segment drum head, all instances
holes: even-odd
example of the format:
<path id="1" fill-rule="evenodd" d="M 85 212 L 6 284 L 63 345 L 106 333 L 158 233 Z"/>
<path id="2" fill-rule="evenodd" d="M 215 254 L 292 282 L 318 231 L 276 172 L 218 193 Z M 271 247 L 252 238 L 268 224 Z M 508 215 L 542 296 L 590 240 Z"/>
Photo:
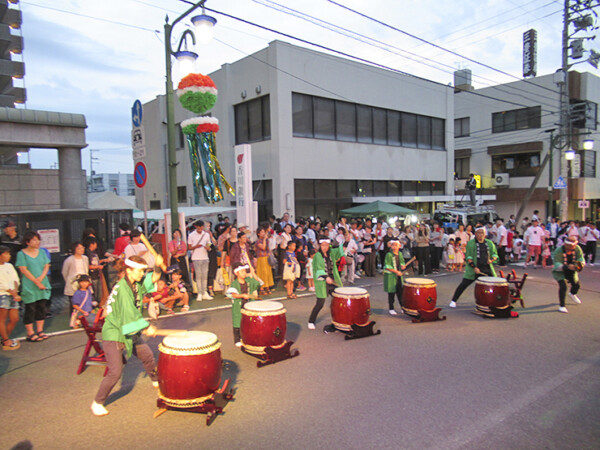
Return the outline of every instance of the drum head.
<path id="1" fill-rule="evenodd" d="M 217 343 L 218 339 L 216 335 L 210 332 L 202 331 L 182 331 L 184 332 L 174 334 L 167 336 L 163 339 L 163 345 L 175 349 L 186 349 L 210 346 Z"/>
<path id="2" fill-rule="evenodd" d="M 405 280 L 405 285 L 418 286 L 423 287 L 421 286 L 425 286 L 436 285 L 435 281 L 431 279 L 421 278 L 408 278 L 406 279 Z"/>
<path id="3" fill-rule="evenodd" d="M 507 280 L 503 278 L 499 277 L 479 277 L 476 281 L 477 281 L 477 283 L 493 285 L 503 285 L 507 284 Z"/>
<path id="4" fill-rule="evenodd" d="M 253 301 L 245 304 L 243 308 L 249 311 L 260 312 L 266 312 L 282 310 L 283 308 L 283 304 L 279 302 L 273 301 Z"/>
<path id="5" fill-rule="evenodd" d="M 355 287 L 339 287 L 334 290 L 336 294 L 343 297 L 348 296 L 363 296 L 368 294 L 368 291 L 366 289 Z"/>

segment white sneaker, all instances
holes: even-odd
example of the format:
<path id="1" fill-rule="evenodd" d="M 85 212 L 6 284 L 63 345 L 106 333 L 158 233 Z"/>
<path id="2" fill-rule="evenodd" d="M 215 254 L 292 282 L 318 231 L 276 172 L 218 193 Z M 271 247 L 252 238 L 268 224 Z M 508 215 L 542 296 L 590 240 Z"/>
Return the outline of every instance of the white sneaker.
<path id="1" fill-rule="evenodd" d="M 390 315 L 398 315 L 398 314 L 394 309 L 390 309 L 389 312 Z"/>
<path id="2" fill-rule="evenodd" d="M 455 301 L 451 301 L 449 304 L 449 307 L 452 308 L 456 308 L 456 303 Z"/>
<path id="3" fill-rule="evenodd" d="M 202 297 L 202 300 L 211 300 L 214 298 L 207 293 L 209 292 L 205 292 Z"/>
<path id="4" fill-rule="evenodd" d="M 198 302 L 201 302 L 202 300 L 202 295 L 200 294 L 198 294 L 196 298 L 197 303 Z"/>
<path id="5" fill-rule="evenodd" d="M 559 305 L 558 311 L 562 313 L 568 313 L 568 311 L 566 307 L 560 306 Z"/>
<path id="6" fill-rule="evenodd" d="M 581 300 L 577 297 L 578 296 L 569 292 L 568 294 L 570 299 L 575 303 L 577 304 L 581 304 Z"/>
<path id="7" fill-rule="evenodd" d="M 109 413 L 104 406 L 104 405 L 98 403 L 94 401 L 91 406 L 92 413 L 96 416 L 104 416 L 109 414 Z"/>
<path id="8" fill-rule="evenodd" d="M 243 342 L 239 341 L 235 343 L 235 346 L 239 348 L 242 347 L 242 343 Z"/>
<path id="9" fill-rule="evenodd" d="M 152 386 L 157 389 L 159 388 L 159 382 L 157 381 L 152 381 Z"/>
<path id="10" fill-rule="evenodd" d="M 308 329 L 312 330 L 316 329 L 315 325 L 314 323 L 310 323 L 309 321 L 308 325 Z"/>

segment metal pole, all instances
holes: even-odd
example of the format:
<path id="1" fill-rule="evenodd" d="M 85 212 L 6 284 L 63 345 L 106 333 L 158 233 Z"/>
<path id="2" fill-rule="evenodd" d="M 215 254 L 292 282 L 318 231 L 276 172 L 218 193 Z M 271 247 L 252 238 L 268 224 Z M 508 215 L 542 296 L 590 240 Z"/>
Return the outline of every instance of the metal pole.
<path id="1" fill-rule="evenodd" d="M 553 129 L 551 132 L 549 150 L 548 149 L 549 157 L 549 172 L 548 191 L 549 195 L 548 212 L 548 217 L 553 217 L 553 158 L 554 134 Z"/>
<path id="2" fill-rule="evenodd" d="M 171 215 L 172 227 L 179 228 L 178 213 L 177 184 L 177 166 L 175 142 L 175 130 L 174 107 L 173 98 L 174 94 L 172 80 L 172 69 L 171 56 L 172 52 L 170 43 L 172 27 L 168 22 L 167 16 L 164 28 L 165 32 L 165 51 L 166 73 L 166 103 L 167 125 L 167 144 L 169 187 L 168 192 Z"/>
<path id="3" fill-rule="evenodd" d="M 178 200 L 177 189 L 177 161 L 175 141 L 176 132 L 175 128 L 174 105 L 174 93 L 172 79 L 172 71 L 171 54 L 172 56 L 171 40 L 172 30 L 173 26 L 197 8 L 203 6 L 206 0 L 201 0 L 187 10 L 169 25 L 167 15 L 164 28 L 165 37 L 166 86 L 167 144 L 169 187 L 169 201 L 171 213 L 171 225 L 173 230 L 179 228 Z"/>
<path id="4" fill-rule="evenodd" d="M 560 189 L 560 220 L 564 221 L 568 220 L 568 168 L 566 159 L 564 157 L 565 148 L 569 145 L 570 141 L 569 130 L 570 132 L 569 121 L 569 82 L 568 84 L 569 76 L 568 54 L 569 46 L 569 38 L 568 34 L 570 21 L 569 14 L 569 0 L 564 0 L 564 9 L 562 41 L 562 68 L 565 78 L 564 83 L 561 84 L 560 95 L 561 116 L 560 125 L 560 135 L 566 140 L 565 144 L 561 142 L 559 153 L 560 174 L 567 183 L 567 189 Z"/>

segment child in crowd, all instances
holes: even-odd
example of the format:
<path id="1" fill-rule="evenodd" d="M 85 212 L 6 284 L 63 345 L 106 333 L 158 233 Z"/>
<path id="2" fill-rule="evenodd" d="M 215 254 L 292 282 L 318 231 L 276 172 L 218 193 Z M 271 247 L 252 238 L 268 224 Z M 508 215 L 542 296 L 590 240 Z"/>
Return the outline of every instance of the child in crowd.
<path id="1" fill-rule="evenodd" d="M 542 267 L 544 268 L 548 267 L 548 260 L 550 259 L 552 252 L 552 247 L 553 243 L 550 239 L 549 237 L 545 237 L 542 246 Z"/>
<path id="2" fill-rule="evenodd" d="M 460 272 L 462 272 L 464 267 L 465 255 L 463 247 L 463 243 L 461 242 L 461 238 L 456 238 L 455 243 L 455 271 Z"/>
<path id="3" fill-rule="evenodd" d="M 514 262 L 518 262 L 520 260 L 523 249 L 524 240 L 520 237 L 518 232 L 515 232 L 515 234 L 513 240 L 513 260 Z"/>
<path id="4" fill-rule="evenodd" d="M 450 238 L 446 247 L 447 262 L 446 266 L 448 271 L 452 272 L 456 270 L 455 239 L 451 238 Z"/>
<path id="5" fill-rule="evenodd" d="M 151 318 L 156 319 L 160 313 L 160 309 L 165 309 L 170 314 L 174 314 L 173 307 L 176 300 L 175 296 L 170 294 L 170 289 L 165 279 L 161 277 L 156 282 L 156 291 L 146 294 L 144 298 L 144 303 L 148 303 L 148 314 Z"/>
<path id="6" fill-rule="evenodd" d="M 73 310 L 70 325 L 71 328 L 80 328 L 79 318 L 82 314 L 90 324 L 94 322 L 95 317 L 92 313 L 93 308 L 98 304 L 94 300 L 93 293 L 91 286 L 91 280 L 89 276 L 85 274 L 78 274 L 75 281 L 78 287 L 71 299 Z"/>
<path id="7" fill-rule="evenodd" d="M 227 296 L 232 299 L 233 303 L 232 308 L 232 317 L 234 341 L 236 347 L 242 347 L 240 330 L 241 320 L 241 308 L 249 301 L 258 299 L 258 291 L 260 283 L 248 274 L 249 266 L 235 261 L 232 266 L 232 270 L 235 278 L 226 292 Z"/>
<path id="8" fill-rule="evenodd" d="M 309 252 L 308 258 L 306 266 L 306 274 L 308 285 L 308 290 L 314 293 L 315 289 L 313 275 L 313 260 L 315 253 L 316 255 L 316 250 L 312 248 Z"/>
<path id="9" fill-rule="evenodd" d="M 19 319 L 19 302 L 21 298 L 18 294 L 18 290 L 20 282 L 19 277 L 13 265 L 9 262 L 11 258 L 10 248 L 6 246 L 0 246 L 0 334 L 3 350 L 16 350 L 21 347 L 18 341 L 10 339 L 10 335 L 14 329 Z"/>
<path id="10" fill-rule="evenodd" d="M 296 257 L 295 248 L 296 250 L 296 243 L 290 240 L 287 245 L 284 262 L 283 276 L 283 280 L 286 282 L 287 298 L 292 299 L 297 298 L 293 291 L 294 291 L 294 282 L 300 275 L 300 265 Z"/>
<path id="11" fill-rule="evenodd" d="M 171 273 L 171 282 L 169 285 L 169 295 L 175 298 L 176 306 L 182 306 L 182 312 L 189 311 L 189 295 L 186 288 L 183 278 L 183 272 L 179 269 L 177 269 Z"/>

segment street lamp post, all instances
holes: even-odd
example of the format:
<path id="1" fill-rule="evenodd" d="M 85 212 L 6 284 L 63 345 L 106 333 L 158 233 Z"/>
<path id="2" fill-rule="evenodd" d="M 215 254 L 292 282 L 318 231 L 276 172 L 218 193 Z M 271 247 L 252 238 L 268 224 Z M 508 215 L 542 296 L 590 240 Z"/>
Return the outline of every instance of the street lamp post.
<path id="1" fill-rule="evenodd" d="M 171 56 L 176 55 L 181 52 L 173 52 L 171 45 L 172 30 L 175 25 L 199 7 L 203 8 L 206 0 L 200 0 L 182 14 L 171 23 L 169 23 L 168 15 L 165 19 L 164 31 L 165 35 L 166 88 L 167 140 L 168 168 L 169 188 L 168 193 L 171 212 L 171 230 L 179 228 L 177 180 L 177 162 L 175 140 L 176 132 L 175 128 L 174 105 L 174 92 L 172 78 L 172 67 Z M 192 20 L 197 24 L 205 24 L 204 29 L 209 28 L 217 22 L 214 18 L 202 14 Z M 189 33 L 195 43 L 194 35 L 187 29 L 181 38 L 185 40 L 185 35 Z M 189 58 L 191 52 L 184 52 Z"/>

